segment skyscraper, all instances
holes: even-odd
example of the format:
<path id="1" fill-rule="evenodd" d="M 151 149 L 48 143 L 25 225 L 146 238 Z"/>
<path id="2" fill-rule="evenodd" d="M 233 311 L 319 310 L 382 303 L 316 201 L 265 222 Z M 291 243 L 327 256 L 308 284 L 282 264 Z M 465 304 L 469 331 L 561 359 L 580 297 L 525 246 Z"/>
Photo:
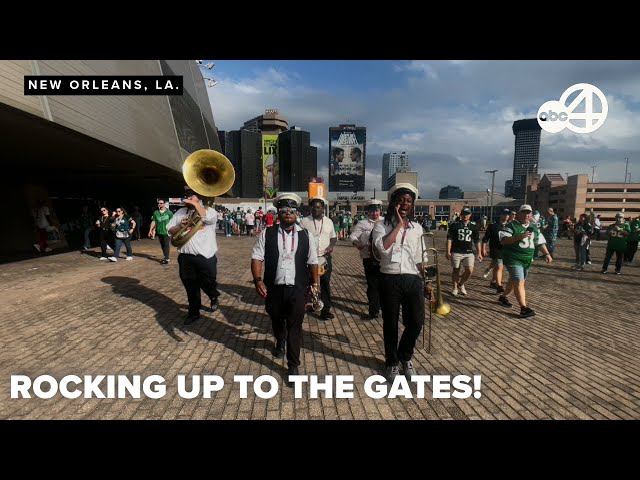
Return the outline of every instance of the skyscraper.
<path id="1" fill-rule="evenodd" d="M 513 133 L 515 136 L 515 142 L 514 161 L 512 182 L 512 195 L 516 198 L 524 198 L 526 175 L 538 172 L 541 128 L 536 118 L 514 121 L 512 128 Z"/>
<path id="2" fill-rule="evenodd" d="M 388 179 L 395 173 L 397 168 L 402 167 L 409 167 L 408 154 L 405 152 L 397 153 L 387 153 L 383 154 L 382 174 L 382 178 L 381 187 L 383 191 L 387 190 Z"/>
<path id="3" fill-rule="evenodd" d="M 292 126 L 290 130 L 285 131 L 278 136 L 278 143 L 280 178 L 279 191 L 306 191 L 311 177 L 317 176 L 317 147 L 310 147 L 310 133 L 298 127 Z"/>

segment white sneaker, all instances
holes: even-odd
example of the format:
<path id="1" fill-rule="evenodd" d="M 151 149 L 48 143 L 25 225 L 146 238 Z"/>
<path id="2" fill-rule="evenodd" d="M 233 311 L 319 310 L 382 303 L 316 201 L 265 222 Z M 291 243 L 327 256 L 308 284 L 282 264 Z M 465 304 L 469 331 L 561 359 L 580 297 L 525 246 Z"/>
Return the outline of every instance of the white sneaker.
<path id="1" fill-rule="evenodd" d="M 48 247 L 46 247 L 45 249 L 45 253 L 46 251 L 47 253 L 52 251 L 52 248 Z"/>
<path id="2" fill-rule="evenodd" d="M 109 246 L 108 245 L 106 249 L 107 251 L 108 252 L 114 252 L 114 249 Z"/>
<path id="3" fill-rule="evenodd" d="M 493 268 L 488 268 L 490 269 L 487 269 L 483 275 L 484 280 L 485 279 L 489 277 L 488 276 L 492 273 Z"/>
<path id="4" fill-rule="evenodd" d="M 34 243 L 33 246 L 38 252 L 41 252 L 41 247 L 36 243 Z"/>
<path id="5" fill-rule="evenodd" d="M 106 260 L 109 258 L 102 256 L 98 259 L 102 261 L 102 260 Z"/>
<path id="6" fill-rule="evenodd" d="M 458 286 L 456 285 L 454 285 L 454 287 L 452 291 L 452 295 L 455 296 L 459 295 L 458 294 Z"/>
<path id="7" fill-rule="evenodd" d="M 133 260 L 133 257 L 132 256 L 128 256 L 127 255 L 126 260 L 129 261 Z"/>
<path id="8" fill-rule="evenodd" d="M 467 292 L 465 287 L 464 284 L 460 284 L 459 286 L 459 290 L 462 295 L 467 295 Z"/>
<path id="9" fill-rule="evenodd" d="M 112 262 L 116 262 L 119 260 L 116 257 L 112 256 L 107 258 L 109 259 L 108 260 Z"/>

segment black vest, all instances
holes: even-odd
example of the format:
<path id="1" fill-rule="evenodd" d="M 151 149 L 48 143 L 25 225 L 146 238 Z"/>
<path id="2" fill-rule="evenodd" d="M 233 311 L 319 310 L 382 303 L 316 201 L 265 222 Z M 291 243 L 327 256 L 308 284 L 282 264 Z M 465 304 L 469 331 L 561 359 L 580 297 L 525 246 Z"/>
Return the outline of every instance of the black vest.
<path id="1" fill-rule="evenodd" d="M 276 273 L 279 260 L 279 254 L 278 241 L 280 241 L 279 226 L 275 225 L 266 229 L 265 234 L 265 254 L 264 261 L 265 263 L 264 282 L 267 287 L 272 287 L 275 283 Z M 310 245 L 310 238 L 307 230 L 303 229 L 297 232 L 298 243 L 294 259 L 295 269 L 295 285 L 301 287 L 308 287 L 310 277 L 307 266 L 307 261 Z"/>

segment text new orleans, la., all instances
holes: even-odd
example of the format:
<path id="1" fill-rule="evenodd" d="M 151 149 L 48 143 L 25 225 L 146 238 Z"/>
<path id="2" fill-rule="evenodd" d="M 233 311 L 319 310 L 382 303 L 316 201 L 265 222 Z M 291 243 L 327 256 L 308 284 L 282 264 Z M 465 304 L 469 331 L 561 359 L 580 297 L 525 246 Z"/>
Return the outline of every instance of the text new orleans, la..
<path id="1" fill-rule="evenodd" d="M 75 375 L 67 375 L 59 379 L 49 375 L 41 375 L 32 379 L 26 375 L 11 375 L 11 399 L 41 398 L 47 399 L 59 396 L 70 399 L 81 398 L 139 398 L 143 396 L 154 399 L 163 398 L 167 392 L 167 386 L 164 378 L 160 375 L 152 375 L 145 377 L 138 375 L 86 375 L 82 377 Z M 471 397 L 480 398 L 481 376 L 455 375 L 414 375 L 409 379 L 404 376 L 397 376 L 391 384 L 382 375 L 374 375 L 367 378 L 361 387 L 365 395 L 371 398 L 448 398 L 465 399 Z M 293 385 L 295 398 L 303 398 L 303 386 L 308 398 L 354 398 L 354 377 L 350 375 L 294 375 L 289 377 Z M 181 398 L 190 399 L 199 397 L 210 398 L 225 387 L 224 379 L 217 375 L 177 375 L 177 393 Z M 235 375 L 233 381 L 239 389 L 240 398 L 247 399 L 251 394 L 263 399 L 273 398 L 278 392 L 280 387 L 278 380 L 270 375 L 262 375 L 256 378 L 251 375 Z"/>
<path id="2" fill-rule="evenodd" d="M 151 95 L 155 94 L 170 95 L 182 95 L 183 81 L 181 76 L 144 76 L 25 76 L 24 91 L 25 95 Z"/>

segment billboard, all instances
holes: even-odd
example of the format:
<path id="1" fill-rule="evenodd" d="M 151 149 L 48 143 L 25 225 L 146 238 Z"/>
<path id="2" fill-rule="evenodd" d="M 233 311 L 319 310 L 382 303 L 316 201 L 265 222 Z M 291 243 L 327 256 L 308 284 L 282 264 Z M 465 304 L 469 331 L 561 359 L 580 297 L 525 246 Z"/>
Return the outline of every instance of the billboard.
<path id="1" fill-rule="evenodd" d="M 337 127 L 330 127 L 329 167 L 329 190 L 346 192 L 365 191 L 365 166 L 366 144 L 366 128 L 353 125 L 341 125 Z"/>
<path id="2" fill-rule="evenodd" d="M 279 185 L 279 173 L 278 150 L 278 135 L 262 135 L 262 154 L 263 176 L 263 188 L 265 198 L 275 198 Z"/>

